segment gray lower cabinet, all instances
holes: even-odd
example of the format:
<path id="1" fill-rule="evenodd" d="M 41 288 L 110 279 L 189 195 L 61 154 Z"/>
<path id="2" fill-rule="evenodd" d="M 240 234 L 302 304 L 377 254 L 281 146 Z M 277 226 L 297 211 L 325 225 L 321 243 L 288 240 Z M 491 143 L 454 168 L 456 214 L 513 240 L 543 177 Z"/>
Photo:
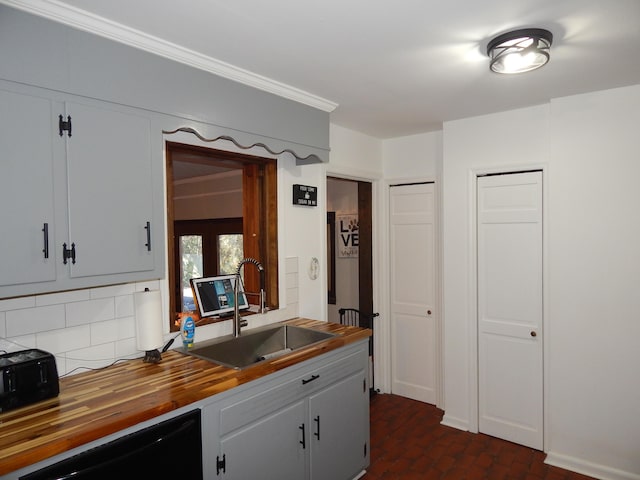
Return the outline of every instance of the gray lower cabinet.
<path id="1" fill-rule="evenodd" d="M 162 277 L 165 262 L 157 260 L 164 247 L 162 211 L 161 205 L 154 205 L 154 183 L 162 183 L 153 167 L 153 153 L 161 154 L 161 135 L 156 146 L 152 143 L 151 122 L 136 110 L 107 103 L 0 81 L 0 111 L 5 112 L 0 119 L 0 147 L 3 153 L 0 168 L 0 220 L 6 233 L 0 240 L 0 298 L 149 279 Z"/>
<path id="2" fill-rule="evenodd" d="M 220 440 L 222 456 L 218 461 L 223 462 L 224 468 L 216 468 L 216 474 L 225 479 L 304 479 L 306 467 L 305 462 L 305 449 L 303 445 L 304 437 L 308 434 L 304 431 L 305 419 L 305 405 L 304 400 L 288 405 L 249 425 L 231 433 Z"/>
<path id="3" fill-rule="evenodd" d="M 361 371 L 311 396 L 309 400 L 310 424 L 310 478 L 314 480 L 351 478 L 363 469 L 363 459 L 367 458 L 368 440 L 363 441 L 363 425 L 369 425 L 369 408 L 362 408 L 363 396 L 369 401 L 368 390 L 363 392 L 364 383 Z"/>
<path id="4" fill-rule="evenodd" d="M 206 406 L 203 411 L 203 453 L 206 478 L 245 480 L 249 478 L 259 478 L 265 480 L 349 480 L 356 477 L 369 464 L 369 394 L 367 380 L 368 343 L 364 341 L 329 353 L 256 381 L 239 388 L 233 393 L 213 404 Z"/>

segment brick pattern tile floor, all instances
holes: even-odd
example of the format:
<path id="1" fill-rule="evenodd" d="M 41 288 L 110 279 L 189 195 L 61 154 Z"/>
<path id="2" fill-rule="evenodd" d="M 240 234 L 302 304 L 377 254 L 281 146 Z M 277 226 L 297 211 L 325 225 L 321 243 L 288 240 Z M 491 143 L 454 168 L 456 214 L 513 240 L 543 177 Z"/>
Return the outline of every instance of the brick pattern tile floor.
<path id="1" fill-rule="evenodd" d="M 544 464 L 545 453 L 483 434 L 474 434 L 441 425 L 443 411 L 431 405 L 391 394 L 379 394 L 371 398 L 371 460 L 369 470 L 360 480 L 391 480 L 402 479 L 437 480 L 591 480 L 589 477 Z"/>

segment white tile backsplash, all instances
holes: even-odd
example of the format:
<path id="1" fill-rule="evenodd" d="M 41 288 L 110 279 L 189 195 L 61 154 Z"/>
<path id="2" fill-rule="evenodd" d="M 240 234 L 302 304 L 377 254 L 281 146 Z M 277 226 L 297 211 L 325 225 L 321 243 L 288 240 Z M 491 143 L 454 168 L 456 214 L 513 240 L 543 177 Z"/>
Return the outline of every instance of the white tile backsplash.
<path id="1" fill-rule="evenodd" d="M 112 343 L 118 340 L 118 320 L 114 319 L 105 321 L 90 323 L 91 345 L 97 345 L 107 343 Z"/>
<path id="2" fill-rule="evenodd" d="M 286 273 L 291 273 L 298 272 L 298 257 L 287 257 L 285 261 L 285 269 Z"/>
<path id="3" fill-rule="evenodd" d="M 120 295 L 115 297 L 115 317 L 118 318 L 134 316 L 134 308 L 133 293 L 126 295 Z"/>
<path id="4" fill-rule="evenodd" d="M 130 295 L 136 290 L 136 284 L 119 284 L 121 285 L 116 285 L 98 288 L 94 288 L 90 290 L 90 298 L 94 299 L 101 298 L 114 297 Z"/>
<path id="5" fill-rule="evenodd" d="M 114 342 L 81 349 L 69 351 L 64 355 L 66 362 L 66 368 L 69 372 L 76 369 L 81 369 L 78 371 L 73 372 L 78 373 L 87 369 L 98 369 L 112 364 L 116 359 Z"/>
<path id="6" fill-rule="evenodd" d="M 117 321 L 117 340 L 123 340 L 131 338 L 135 339 L 136 333 L 136 326 L 135 317 L 131 316 L 116 319 Z"/>
<path id="7" fill-rule="evenodd" d="M 0 311 L 7 311 L 12 310 L 23 309 L 37 306 L 36 303 L 35 297 L 31 296 L 29 297 L 24 297 L 0 300 Z"/>
<path id="8" fill-rule="evenodd" d="M 36 338 L 37 348 L 56 354 L 61 354 L 73 350 L 90 347 L 91 345 L 91 330 L 90 325 L 82 325 L 69 328 L 65 328 L 57 330 L 43 332 L 36 334 Z"/>
<path id="9" fill-rule="evenodd" d="M 17 310 L 10 310 L 6 312 L 6 336 L 11 337 L 44 331 L 59 329 L 65 327 L 65 309 L 63 304 L 29 308 Z"/>
<path id="10" fill-rule="evenodd" d="M 298 303 L 298 288 L 296 287 L 294 288 L 287 288 L 286 293 L 287 291 L 287 305 L 289 305 L 293 303 Z"/>
<path id="11" fill-rule="evenodd" d="M 16 351 L 33 348 L 37 348 L 36 341 L 36 334 L 31 334 L 27 335 L 2 339 L 2 349 L 9 351 Z"/>
<path id="12" fill-rule="evenodd" d="M 65 305 L 66 313 L 66 326 L 68 327 L 107 320 L 115 319 L 115 301 L 114 297 L 108 297 L 106 298 L 101 298 L 79 302 L 69 303 Z"/>
<path id="13" fill-rule="evenodd" d="M 0 350 L 14 351 L 32 348 L 38 348 L 55 354 L 59 374 L 74 374 L 89 368 L 99 368 L 111 364 L 117 359 L 143 357 L 143 352 L 137 350 L 135 332 L 135 317 L 133 293 L 145 289 L 166 291 L 166 281 L 162 290 L 160 281 L 150 281 L 11 299 L 0 300 Z M 280 309 L 263 315 L 256 315 L 250 322 L 252 327 L 292 318 L 298 315 L 298 257 L 287 257 L 285 261 L 285 299 Z M 231 322 L 221 322 L 196 328 L 196 341 L 231 334 Z M 165 342 L 176 335 L 165 333 Z M 173 347 L 181 345 L 178 337 Z"/>
<path id="14" fill-rule="evenodd" d="M 48 294 L 40 295 L 35 297 L 36 306 L 56 305 L 87 300 L 91 299 L 90 292 L 87 288 L 83 290 L 79 290 Z"/>
<path id="15" fill-rule="evenodd" d="M 117 359 L 126 357 L 133 358 L 141 356 L 143 353 L 137 350 L 136 341 L 135 337 L 125 338 L 127 339 L 118 340 L 115 344 L 115 358 Z"/>
<path id="16" fill-rule="evenodd" d="M 158 281 L 149 281 L 147 282 L 139 282 L 135 284 L 135 291 L 144 291 L 146 287 L 150 290 L 156 290 L 160 289 L 160 282 Z"/>

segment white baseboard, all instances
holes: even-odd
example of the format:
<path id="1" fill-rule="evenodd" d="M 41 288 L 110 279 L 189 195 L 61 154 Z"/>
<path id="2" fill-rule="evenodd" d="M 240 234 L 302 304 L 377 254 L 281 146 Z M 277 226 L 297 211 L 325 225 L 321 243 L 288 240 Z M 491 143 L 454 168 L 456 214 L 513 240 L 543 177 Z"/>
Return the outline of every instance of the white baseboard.
<path id="1" fill-rule="evenodd" d="M 441 422 L 441 425 L 452 427 L 457 429 L 465 431 L 469 431 L 468 421 L 458 418 L 447 415 L 446 411 Z"/>
<path id="2" fill-rule="evenodd" d="M 578 458 L 552 452 L 548 452 L 544 463 L 603 480 L 640 480 L 640 475 L 636 473 L 628 472 L 603 465 L 597 464 Z"/>

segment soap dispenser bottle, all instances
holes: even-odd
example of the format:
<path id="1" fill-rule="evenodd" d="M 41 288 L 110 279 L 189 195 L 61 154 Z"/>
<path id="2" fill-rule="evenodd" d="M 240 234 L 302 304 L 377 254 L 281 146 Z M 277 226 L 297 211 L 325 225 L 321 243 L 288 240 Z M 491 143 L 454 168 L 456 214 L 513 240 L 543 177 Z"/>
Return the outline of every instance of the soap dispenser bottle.
<path id="1" fill-rule="evenodd" d="M 187 316 L 182 318 L 181 327 L 181 335 L 183 343 L 183 347 L 186 349 L 192 348 L 194 344 L 195 330 L 195 323 L 191 316 Z"/>

